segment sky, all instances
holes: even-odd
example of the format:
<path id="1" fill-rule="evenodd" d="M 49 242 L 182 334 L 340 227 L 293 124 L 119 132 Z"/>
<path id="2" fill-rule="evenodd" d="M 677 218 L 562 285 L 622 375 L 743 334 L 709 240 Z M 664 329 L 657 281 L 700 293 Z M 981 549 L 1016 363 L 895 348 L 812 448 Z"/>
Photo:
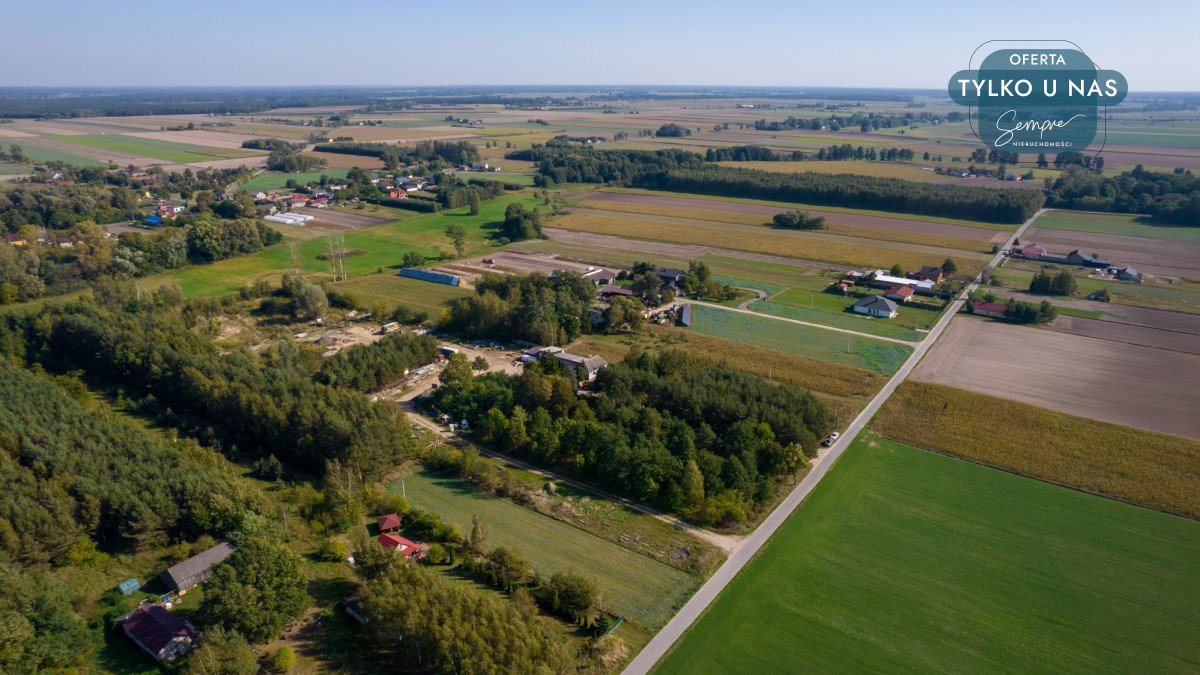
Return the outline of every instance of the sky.
<path id="1" fill-rule="evenodd" d="M 611 0 L 606 2 L 521 0 L 334 1 L 126 0 L 0 0 L 5 23 L 0 47 L 0 86 L 192 86 L 602 84 L 893 87 L 943 89 L 980 43 L 994 39 L 1063 39 L 1076 41 L 1099 66 L 1122 71 L 1132 91 L 1200 91 L 1200 60 L 1194 43 L 1200 20 L 1200 1 L 1056 0 L 1006 2 L 938 1 L 808 3 L 795 0 L 746 2 Z"/>

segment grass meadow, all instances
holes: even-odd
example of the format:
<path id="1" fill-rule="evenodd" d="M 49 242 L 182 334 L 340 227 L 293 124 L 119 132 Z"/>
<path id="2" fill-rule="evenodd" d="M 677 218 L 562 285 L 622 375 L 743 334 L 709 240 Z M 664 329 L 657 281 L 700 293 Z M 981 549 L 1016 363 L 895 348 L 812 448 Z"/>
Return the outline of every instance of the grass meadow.
<path id="1" fill-rule="evenodd" d="M 1083 418 L 1012 400 L 989 396 L 943 385 L 910 381 L 901 385 L 875 418 L 872 429 L 885 436 L 991 466 L 1152 508 L 1200 518 L 1200 441 Z"/>
<path id="2" fill-rule="evenodd" d="M 1200 623 L 1200 523 L 1070 490 L 863 434 L 851 446 L 825 479 L 659 664 L 656 673 L 801 672 L 1194 672 L 1200 668 L 1200 645 L 1194 630 Z"/>
<path id="3" fill-rule="evenodd" d="M 536 200 L 518 193 L 510 194 L 484 202 L 479 216 L 470 216 L 466 207 L 356 230 L 345 233 L 345 246 L 363 253 L 345 258 L 346 272 L 352 277 L 396 271 L 405 252 L 415 251 L 433 261 L 453 254 L 453 247 L 443 233 L 450 223 L 462 224 L 468 234 L 464 256 L 474 256 L 494 247 L 492 237 L 503 221 L 504 210 L 512 201 L 523 201 L 529 209 L 537 205 Z M 293 265 L 288 244 L 281 244 L 254 254 L 220 261 L 207 265 L 192 266 L 146 278 L 150 288 L 165 282 L 177 282 L 188 297 L 213 297 L 236 291 L 242 286 L 263 279 L 275 280 Z M 317 237 L 296 243 L 303 271 L 319 276 L 330 272 L 329 264 L 317 257 L 329 248 L 324 237 Z"/>
<path id="4" fill-rule="evenodd" d="M 386 273 L 357 277 L 331 284 L 331 288 L 345 292 L 353 292 L 368 302 L 383 300 L 391 306 L 402 305 L 412 309 L 425 310 L 435 317 L 444 309 L 447 301 L 473 294 L 472 292 L 462 288 L 402 277 L 392 273 Z"/>
<path id="5" fill-rule="evenodd" d="M 1161 225 L 1146 222 L 1139 216 L 1119 214 L 1107 214 L 1091 212 L 1076 212 L 1052 210 L 1039 217 L 1034 224 L 1037 228 L 1065 230 L 1104 234 L 1175 240 L 1200 241 L 1200 228 L 1192 227 Z"/>
<path id="6" fill-rule="evenodd" d="M 484 493 L 458 479 L 425 472 L 414 472 L 405 476 L 403 488 L 398 480 L 388 488 L 395 493 L 404 491 L 411 506 L 434 512 L 466 533 L 471 532 L 472 516 L 478 516 L 485 526 L 488 547 L 506 546 L 528 559 L 538 573 L 546 576 L 559 571 L 575 571 L 595 580 L 600 592 L 600 605 L 609 611 L 652 629 L 661 625 L 678 609 L 699 583 L 696 577 L 505 499 Z"/>
<path id="7" fill-rule="evenodd" d="M 766 349 L 870 371 L 890 376 L 912 352 L 911 348 L 861 337 L 700 305 L 694 307 L 694 321 L 692 330 L 702 334 L 748 344 Z"/>

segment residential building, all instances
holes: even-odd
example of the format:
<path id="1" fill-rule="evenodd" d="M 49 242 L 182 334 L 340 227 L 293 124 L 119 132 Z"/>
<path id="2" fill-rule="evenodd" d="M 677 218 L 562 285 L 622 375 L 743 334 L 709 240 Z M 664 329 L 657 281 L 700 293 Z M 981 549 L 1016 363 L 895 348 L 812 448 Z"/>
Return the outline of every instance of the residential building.
<path id="1" fill-rule="evenodd" d="M 539 357 L 551 356 L 556 359 L 559 364 L 566 368 L 576 371 L 583 380 L 590 381 L 594 380 L 598 372 L 609 364 L 602 357 L 594 355 L 585 357 L 568 353 L 557 347 L 546 347 L 539 352 Z"/>
<path id="2" fill-rule="evenodd" d="M 23 247 L 27 245 L 27 240 L 23 236 L 15 234 L 4 235 L 5 242 L 15 247 Z"/>
<path id="3" fill-rule="evenodd" d="M 982 301 L 975 301 L 971 303 L 971 310 L 974 315 L 986 316 L 996 318 L 1005 318 L 1006 305 L 1001 303 Z"/>
<path id="4" fill-rule="evenodd" d="M 1017 256 L 1033 259 L 1039 259 L 1048 253 L 1047 249 L 1039 246 L 1037 244 L 1031 243 L 1032 244 L 1027 244 L 1016 250 Z"/>
<path id="5" fill-rule="evenodd" d="M 170 591 L 181 593 L 209 579 L 212 575 L 214 566 L 222 562 L 232 554 L 234 550 L 232 545 L 227 542 L 223 542 L 167 569 L 160 576 Z"/>
<path id="6" fill-rule="evenodd" d="M 884 318 L 894 318 L 897 314 L 898 306 L 895 302 L 880 295 L 871 295 L 861 299 L 853 305 L 853 312 Z"/>
<path id="7" fill-rule="evenodd" d="M 393 552 L 403 554 L 406 558 L 413 559 L 417 559 L 422 558 L 425 554 L 426 550 L 425 546 L 394 533 L 386 533 L 378 536 L 377 540 L 385 549 Z"/>
<path id="8" fill-rule="evenodd" d="M 399 530 L 401 526 L 401 518 L 396 512 L 377 517 L 378 528 L 381 533 L 391 533 Z"/>
<path id="9" fill-rule="evenodd" d="M 1117 270 L 1115 278 L 1119 280 L 1127 281 L 1142 282 L 1142 275 L 1139 271 L 1132 267 L 1125 267 Z"/>
<path id="10" fill-rule="evenodd" d="M 1079 250 L 1077 249 L 1070 252 L 1066 257 L 1067 262 L 1071 264 L 1090 267 L 1106 268 L 1112 266 L 1112 261 L 1095 253 L 1088 255 L 1081 254 Z"/>
<path id="11" fill-rule="evenodd" d="M 914 294 L 913 289 L 907 286 L 901 286 L 897 285 L 891 287 L 884 292 L 884 297 L 899 302 L 908 302 Z"/>
<path id="12" fill-rule="evenodd" d="M 681 270 L 672 268 L 658 268 L 655 273 L 664 284 L 678 284 L 681 280 L 685 272 Z"/>
<path id="13" fill-rule="evenodd" d="M 191 624 L 174 615 L 160 605 L 142 605 L 131 612 L 117 619 L 116 623 L 121 626 L 125 634 L 158 662 L 169 662 L 192 651 L 195 647 L 199 634 Z"/>
<path id="14" fill-rule="evenodd" d="M 931 281 L 936 284 L 942 281 L 944 277 L 943 270 L 937 266 L 926 265 L 915 273 L 915 279 L 926 281 Z"/>

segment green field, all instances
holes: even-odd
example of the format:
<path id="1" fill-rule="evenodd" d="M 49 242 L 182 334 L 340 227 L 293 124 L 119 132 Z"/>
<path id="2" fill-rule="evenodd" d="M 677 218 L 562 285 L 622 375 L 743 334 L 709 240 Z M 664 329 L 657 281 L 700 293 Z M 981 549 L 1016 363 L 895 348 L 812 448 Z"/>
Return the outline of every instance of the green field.
<path id="1" fill-rule="evenodd" d="M 327 168 L 321 170 L 309 172 L 281 173 L 270 172 L 257 175 L 238 187 L 238 191 L 253 193 L 284 188 L 288 180 L 295 180 L 298 185 L 305 185 L 310 182 L 319 181 L 322 175 L 326 176 L 331 179 L 344 179 L 350 170 L 343 168 Z"/>
<path id="2" fill-rule="evenodd" d="M 1196 672 L 1200 666 L 1200 523 L 1120 503 L 865 435 L 857 439 L 829 475 L 687 633 L 658 667 L 657 673 L 802 672 Z"/>
<path id="3" fill-rule="evenodd" d="M 341 282 L 334 283 L 330 286 L 340 291 L 351 291 L 366 301 L 382 300 L 392 305 L 400 304 L 412 309 L 425 310 L 435 315 L 443 309 L 449 300 L 471 295 L 471 291 L 458 287 L 402 277 L 392 273 L 357 277 Z"/>
<path id="4" fill-rule="evenodd" d="M 17 164 L 7 161 L 0 161 L 0 175 L 6 175 L 27 174 L 32 172 L 33 168 L 32 166 L 25 164 Z"/>
<path id="5" fill-rule="evenodd" d="M 462 224 L 468 232 L 466 257 L 482 253 L 493 247 L 492 236 L 502 223 L 504 211 L 509 203 L 522 200 L 529 209 L 537 206 L 537 201 L 519 193 L 510 193 L 499 198 L 484 202 L 479 216 L 469 216 L 467 207 L 346 232 L 344 245 L 364 252 L 345 259 L 347 273 L 352 277 L 394 271 L 407 251 L 416 251 L 432 260 L 454 252 L 443 232 L 449 223 Z M 149 277 L 146 282 L 153 287 L 166 282 L 177 282 L 188 297 L 208 297 L 226 294 L 263 278 L 274 279 L 293 264 L 288 246 L 282 244 L 254 254 L 203 265 L 193 266 Z M 329 247 L 323 236 L 298 243 L 302 270 L 319 275 L 329 273 L 329 264 L 318 258 Z"/>
<path id="6" fill-rule="evenodd" d="M 528 187 L 534 185 L 534 175 L 526 173 L 500 172 L 483 172 L 479 173 L 466 173 L 458 174 L 458 177 L 466 181 L 479 180 L 491 180 L 509 184 L 514 184 Z"/>
<path id="7" fill-rule="evenodd" d="M 756 312 L 872 334 L 884 337 L 913 341 L 921 341 L 925 335 L 913 329 L 914 319 L 904 320 L 899 316 L 894 319 L 875 318 L 846 311 L 836 312 L 802 306 L 771 301 L 755 301 L 747 307 Z M 931 316 L 930 323 L 936 322 L 937 315 L 932 312 L 924 312 Z M 793 291 L 787 291 L 778 297 L 785 297 Z M 919 317 L 916 321 L 924 322 L 925 317 Z M 802 292 L 806 300 L 810 293 Z M 827 294 L 811 294 L 815 296 Z"/>
<path id="8" fill-rule="evenodd" d="M 200 146 L 119 134 L 85 135 L 57 134 L 44 136 L 48 139 L 87 147 L 143 157 L 149 157 L 171 162 L 188 163 L 257 156 L 266 154 L 258 151 Z"/>
<path id="9" fill-rule="evenodd" d="M 1055 210 L 1044 214 L 1035 221 L 1034 225 L 1039 228 L 1054 229 L 1161 239 L 1200 241 L 1200 228 L 1180 226 L 1158 225 L 1143 221 L 1139 216 L 1118 214 L 1105 214 L 1089 212 L 1079 213 Z"/>
<path id="10" fill-rule="evenodd" d="M 701 334 L 732 340 L 768 349 L 891 375 L 911 353 L 912 348 L 851 335 L 695 304 L 693 330 Z"/>
<path id="11" fill-rule="evenodd" d="M 56 149 L 39 147 L 28 143 L 21 143 L 24 153 L 36 163 L 43 163 L 51 161 L 60 161 L 70 164 L 86 166 L 97 166 L 105 163 L 98 160 L 66 152 Z"/>
<path id="12" fill-rule="evenodd" d="M 574 570 L 594 580 L 600 591 L 600 605 L 609 611 L 652 629 L 662 625 L 678 609 L 699 583 L 696 577 L 504 499 L 486 494 L 456 479 L 427 473 L 412 473 L 404 478 L 403 489 L 411 506 L 434 512 L 466 533 L 471 532 L 472 516 L 478 516 L 485 524 L 488 547 L 507 546 L 530 561 L 538 573 L 545 575 L 558 571 Z M 401 492 L 401 485 L 398 480 L 389 487 L 392 492 Z"/>
<path id="13" fill-rule="evenodd" d="M 881 292 L 858 287 L 852 288 L 850 293 L 842 295 L 824 291 L 827 285 L 818 290 L 791 289 L 781 294 L 771 298 L 771 302 L 835 314 L 843 321 L 847 318 L 854 319 L 861 319 L 863 315 L 849 313 L 849 308 L 861 297 Z M 868 322 L 888 326 L 899 327 L 909 331 L 917 328 L 925 330 L 931 328 L 941 316 L 941 301 L 931 298 L 915 297 L 907 303 L 899 303 L 897 318 L 891 320 Z M 877 334 L 893 337 L 899 337 L 886 330 Z M 829 323 L 839 327 L 849 327 L 851 324 Z M 803 318 L 798 315 L 791 318 Z M 862 330 L 861 326 L 855 330 Z"/>

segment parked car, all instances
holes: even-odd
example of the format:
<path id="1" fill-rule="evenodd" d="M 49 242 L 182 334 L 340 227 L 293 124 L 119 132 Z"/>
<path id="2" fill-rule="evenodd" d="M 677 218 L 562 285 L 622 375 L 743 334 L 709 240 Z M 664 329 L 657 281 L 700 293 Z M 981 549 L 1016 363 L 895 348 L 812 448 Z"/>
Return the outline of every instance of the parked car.
<path id="1" fill-rule="evenodd" d="M 821 443 L 822 447 L 830 447 L 834 443 L 835 443 L 840 436 L 840 432 L 833 432 L 825 439 Z"/>

